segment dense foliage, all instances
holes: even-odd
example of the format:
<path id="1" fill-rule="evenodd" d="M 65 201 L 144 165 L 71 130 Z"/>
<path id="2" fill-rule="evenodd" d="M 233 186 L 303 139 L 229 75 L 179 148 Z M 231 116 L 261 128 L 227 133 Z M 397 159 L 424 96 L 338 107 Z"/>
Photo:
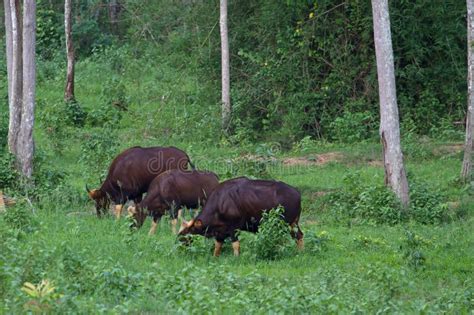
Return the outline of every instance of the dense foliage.
<path id="1" fill-rule="evenodd" d="M 328 0 L 284 1 L 230 1 L 229 14 L 233 116 L 233 140 L 240 141 L 270 139 L 287 144 L 307 136 L 345 141 L 359 141 L 376 135 L 378 116 L 378 103 L 375 60 L 372 33 L 371 7 L 369 1 L 332 1 Z M 74 2 L 74 34 L 76 49 L 79 60 L 90 58 L 94 54 L 102 55 L 105 50 L 116 52 L 108 61 L 117 74 L 108 79 L 102 87 L 113 95 L 106 96 L 112 103 L 127 106 L 130 101 L 119 75 L 130 70 L 127 64 L 133 59 L 145 57 L 156 60 L 164 56 L 170 64 L 180 72 L 196 71 L 199 77 L 199 88 L 189 92 L 181 101 L 190 105 L 203 101 L 213 105 L 212 110 L 219 112 L 220 45 L 218 19 L 218 3 L 205 1 L 146 1 L 120 0 L 116 20 L 111 19 L 111 2 L 102 0 Z M 438 135 L 440 126 L 454 127 L 453 122 L 463 121 L 465 109 L 466 46 L 465 3 L 454 0 L 442 1 L 390 1 L 391 19 L 399 104 L 402 122 L 416 127 L 415 133 Z M 41 58 L 58 62 L 64 58 L 61 47 L 63 42 L 62 1 L 39 1 L 38 16 L 38 51 Z M 160 70 L 160 64 L 150 63 L 145 69 L 154 73 L 157 80 L 168 80 Z M 207 98 L 203 99 L 199 94 L 200 89 L 206 89 Z"/>

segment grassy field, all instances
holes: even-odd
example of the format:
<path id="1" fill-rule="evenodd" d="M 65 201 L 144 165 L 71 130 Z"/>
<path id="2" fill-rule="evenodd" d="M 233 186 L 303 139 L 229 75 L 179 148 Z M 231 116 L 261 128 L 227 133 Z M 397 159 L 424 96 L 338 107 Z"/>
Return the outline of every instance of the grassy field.
<path id="1" fill-rule="evenodd" d="M 473 311 L 474 301 L 473 272 L 474 268 L 474 224 L 472 216 L 439 225 L 423 225 L 409 222 L 393 226 L 348 223 L 325 220 L 324 203 L 317 193 L 341 188 L 344 174 L 358 169 L 365 182 L 376 183 L 382 182 L 383 169 L 374 162 L 370 167 L 363 160 L 370 160 L 374 145 L 364 145 L 312 149 L 303 156 L 328 156 L 327 152 L 340 152 L 339 161 L 312 162 L 308 165 L 285 165 L 269 169 L 271 176 L 295 185 L 304 193 L 302 228 L 306 236 L 306 249 L 302 252 L 290 251 L 282 258 L 275 261 L 258 260 L 252 251 L 252 235 L 242 235 L 242 257 L 233 257 L 230 244 L 225 245 L 222 257 L 212 257 L 213 241 L 198 239 L 191 248 L 183 249 L 177 243 L 167 220 L 162 221 L 156 236 L 147 236 L 150 220 L 137 232 L 130 231 L 127 219 L 117 221 L 111 216 L 100 221 L 94 216 L 92 203 L 86 199 L 60 204 L 47 200 L 40 202 L 26 232 L 10 229 L 6 219 L 1 220 L 2 234 L 1 268 L 3 304 L 0 309 L 2 313 L 20 312 L 24 308 L 38 307 L 43 311 L 50 311 L 123 313 L 127 312 L 178 313 L 289 313 L 312 312 L 345 313 L 349 312 L 466 313 Z M 420 162 L 408 163 L 409 171 L 449 192 L 451 200 L 458 200 L 462 194 L 443 179 L 454 177 L 460 166 L 457 154 L 451 157 L 439 156 Z M 36 284 L 45 279 L 51 280 L 54 292 L 41 298 L 33 297 L 20 290 L 25 282 Z M 419 252 L 423 260 L 417 268 L 406 254 L 412 249 Z M 296 154 L 278 154 L 278 161 L 294 161 Z M 408 245 L 409 233 L 415 234 L 419 245 Z"/>
<path id="2" fill-rule="evenodd" d="M 404 149 L 410 181 L 417 180 L 423 188 L 443 193 L 448 218 L 437 224 L 424 225 L 411 220 L 392 225 L 335 216 L 330 194 L 347 190 L 345 179 L 350 174 L 356 174 L 364 186 L 373 187 L 384 184 L 379 143 L 375 140 L 357 144 L 337 144 L 308 140 L 295 143 L 289 148 L 272 143 L 259 144 L 220 138 L 218 101 L 207 96 L 213 82 L 201 83 L 189 63 L 179 70 L 165 58 L 122 59 L 119 51 L 105 53 L 101 58 L 82 61 L 77 66 L 77 98 L 90 119 L 82 126 L 75 126 L 63 118 L 71 114 L 62 104 L 63 72 L 53 64 L 40 65 L 36 137 L 41 163 L 42 185 L 47 185 L 30 204 L 21 198 L 18 206 L 0 217 L 0 313 L 21 313 L 27 310 L 40 313 L 212 313 L 441 313 L 466 314 L 474 312 L 474 224 L 472 191 L 457 182 L 461 164 L 461 142 L 404 138 Z M 305 250 L 297 253 L 292 243 L 278 260 L 259 259 L 255 252 L 255 236 L 244 233 L 241 238 L 242 256 L 233 258 L 230 244 L 226 244 L 221 258 L 212 257 L 213 241 L 197 237 L 189 249 L 179 246 L 166 218 L 160 224 L 157 235 L 147 236 L 150 220 L 138 231 L 129 230 L 130 222 L 123 217 L 119 222 L 110 216 L 100 220 L 95 217 L 93 205 L 85 193 L 84 184 L 97 185 L 112 158 L 123 149 L 133 145 L 175 145 L 187 151 L 198 168 L 216 171 L 223 179 L 243 175 L 279 179 L 297 187 L 303 194 L 302 228 L 305 235 Z M 119 119 L 99 121 L 111 94 L 103 89 L 121 83 L 129 109 Z M 47 186 L 58 173 L 62 179 L 58 185 Z M 34 287 L 22 290 L 29 281 Z M 123 64 L 120 69 L 113 68 L 112 64 Z M 158 69 L 144 72 L 144 67 Z"/>

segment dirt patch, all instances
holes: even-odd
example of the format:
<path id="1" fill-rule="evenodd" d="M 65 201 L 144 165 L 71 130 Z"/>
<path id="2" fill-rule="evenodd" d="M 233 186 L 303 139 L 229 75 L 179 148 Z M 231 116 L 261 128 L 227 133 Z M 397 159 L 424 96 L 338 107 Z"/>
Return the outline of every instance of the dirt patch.
<path id="1" fill-rule="evenodd" d="M 315 199 L 326 195 L 331 192 L 329 191 L 316 191 L 318 192 L 313 192 L 311 195 L 311 199 Z"/>
<path id="2" fill-rule="evenodd" d="M 307 166 L 316 165 L 322 165 L 326 164 L 330 162 L 339 162 L 343 158 L 343 154 L 339 152 L 328 152 L 328 153 L 299 157 L 286 158 L 282 160 L 283 164 L 288 166 L 301 165 Z"/>
<path id="3" fill-rule="evenodd" d="M 372 161 L 368 161 L 368 165 L 374 167 L 383 167 L 384 165 L 383 166 L 383 161 L 379 160 L 370 160 Z"/>
<path id="4" fill-rule="evenodd" d="M 456 154 L 463 151 L 464 149 L 464 144 L 462 143 L 451 143 L 453 144 L 449 144 L 441 145 L 432 150 L 434 155 L 439 155 Z"/>
<path id="5" fill-rule="evenodd" d="M 243 155 L 234 159 L 236 161 L 247 161 L 266 162 L 276 162 L 277 160 L 276 158 L 272 157 L 267 157 L 256 155 L 250 154 L 246 154 L 244 155 Z"/>

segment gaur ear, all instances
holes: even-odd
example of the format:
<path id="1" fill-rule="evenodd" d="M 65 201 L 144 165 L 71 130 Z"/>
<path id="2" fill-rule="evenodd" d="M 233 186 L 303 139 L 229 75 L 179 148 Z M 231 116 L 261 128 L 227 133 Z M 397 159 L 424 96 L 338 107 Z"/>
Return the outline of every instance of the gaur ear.
<path id="1" fill-rule="evenodd" d="M 201 226 L 203 225 L 201 220 L 197 219 L 199 220 L 195 220 L 194 224 L 194 228 L 195 227 L 199 229 L 203 227 Z"/>

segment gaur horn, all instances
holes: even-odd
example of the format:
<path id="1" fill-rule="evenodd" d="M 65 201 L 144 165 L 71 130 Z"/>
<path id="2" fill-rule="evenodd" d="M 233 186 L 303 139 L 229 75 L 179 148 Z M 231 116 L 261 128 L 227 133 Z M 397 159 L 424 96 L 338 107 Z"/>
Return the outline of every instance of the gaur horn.
<path id="1" fill-rule="evenodd" d="M 89 194 L 91 191 L 86 183 L 85 187 L 86 185 L 86 190 Z"/>

